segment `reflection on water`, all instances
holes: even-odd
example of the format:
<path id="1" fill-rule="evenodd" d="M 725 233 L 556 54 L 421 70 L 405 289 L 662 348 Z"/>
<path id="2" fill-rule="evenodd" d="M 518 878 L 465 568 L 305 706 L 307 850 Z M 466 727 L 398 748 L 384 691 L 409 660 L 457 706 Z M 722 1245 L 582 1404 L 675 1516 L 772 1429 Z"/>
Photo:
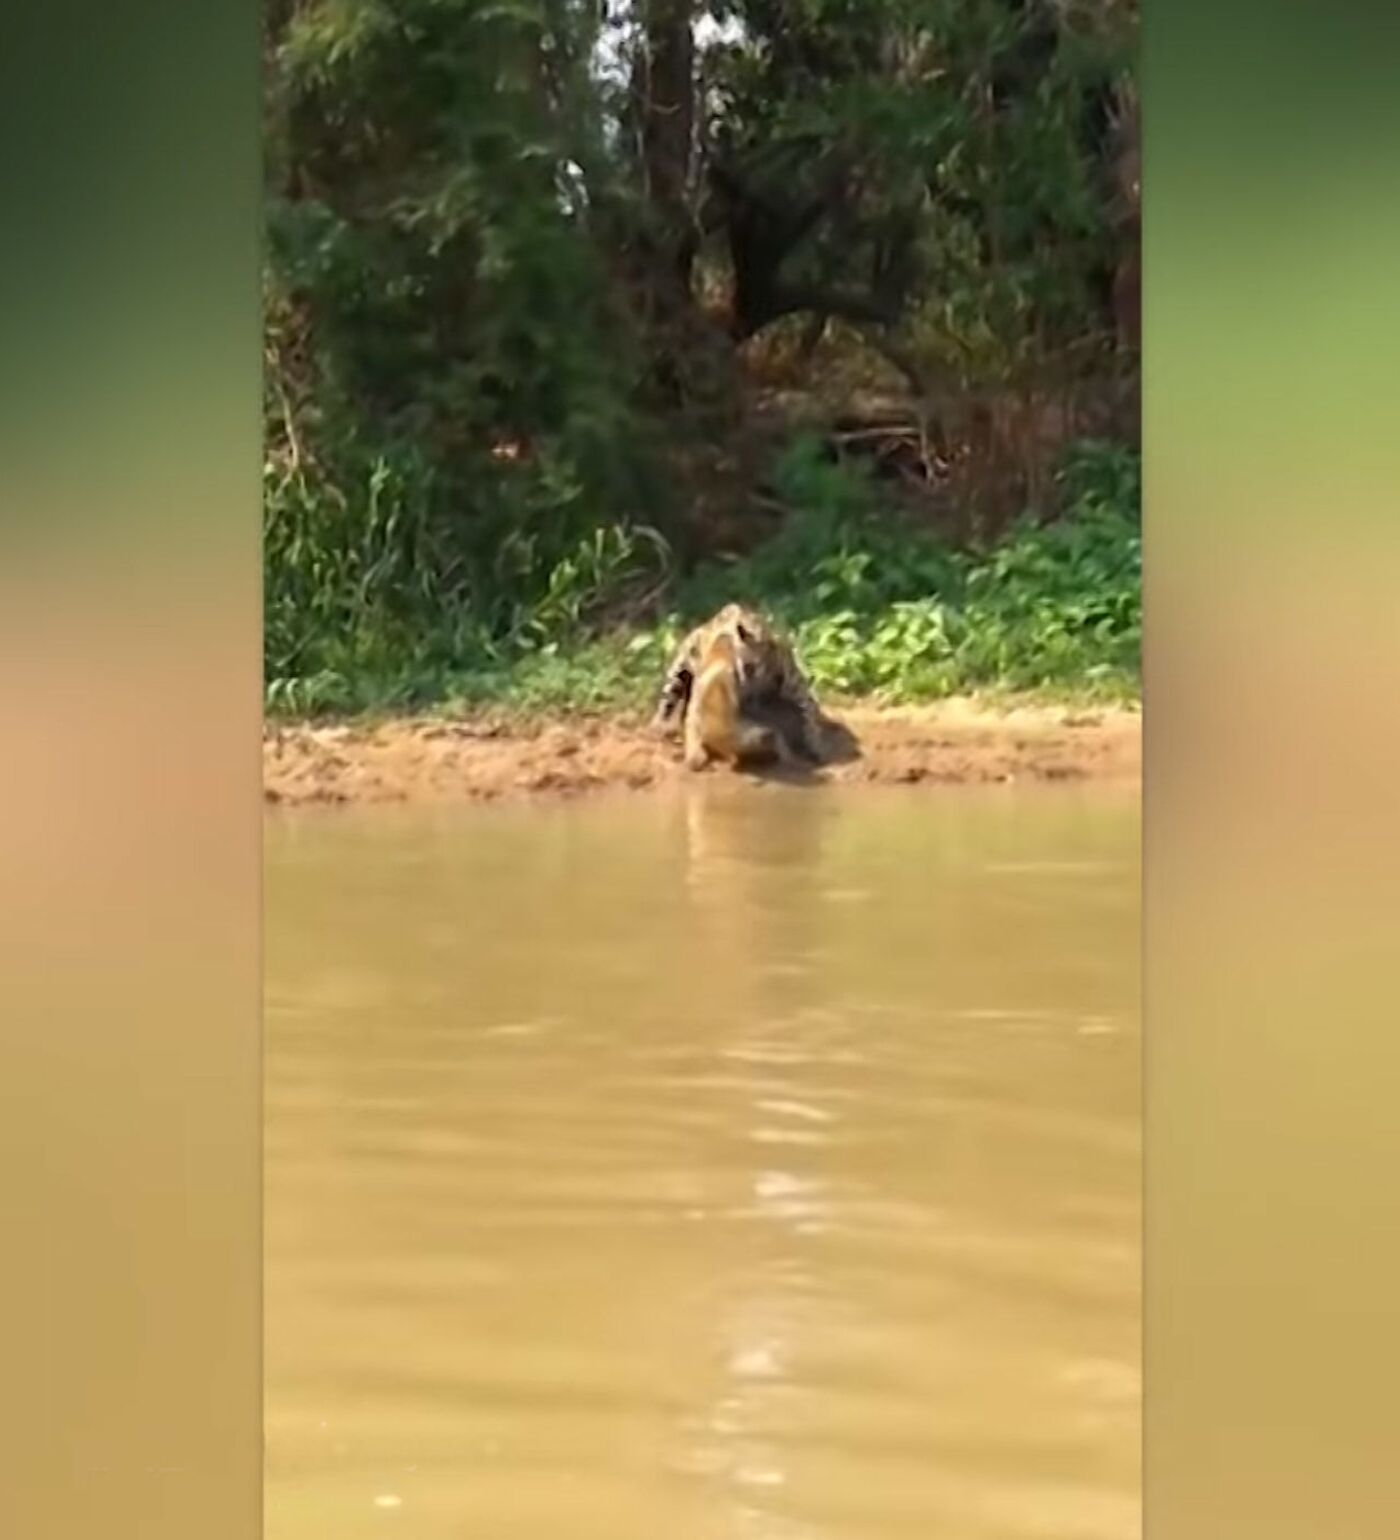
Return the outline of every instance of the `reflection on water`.
<path id="1" fill-rule="evenodd" d="M 1137 805 L 1102 793 L 838 792 L 759 788 L 711 777 L 676 797 L 513 809 L 315 814 L 270 820 L 267 849 L 267 1534 L 270 1540 L 398 1534 L 421 1540 L 889 1540 L 905 1537 L 1119 1540 L 1139 1533 L 1139 1044 L 1137 1010 Z"/>

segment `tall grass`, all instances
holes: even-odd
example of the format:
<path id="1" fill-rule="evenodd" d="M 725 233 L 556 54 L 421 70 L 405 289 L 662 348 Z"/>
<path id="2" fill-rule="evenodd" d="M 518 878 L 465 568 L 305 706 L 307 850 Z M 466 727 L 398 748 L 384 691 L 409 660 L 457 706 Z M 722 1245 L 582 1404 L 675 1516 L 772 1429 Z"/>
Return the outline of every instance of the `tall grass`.
<path id="1" fill-rule="evenodd" d="M 644 707 L 684 629 L 733 597 L 757 605 L 789 629 L 816 688 L 830 696 L 919 703 L 948 693 L 1030 691 L 1078 698 L 1123 699 L 1139 688 L 1141 628 L 1140 482 L 1137 458 L 1114 445 L 1079 444 L 1061 469 L 1056 517 L 1028 513 L 992 547 L 960 550 L 892 513 L 867 475 L 825 459 L 815 441 L 798 441 L 776 467 L 777 491 L 792 512 L 775 536 L 736 563 L 707 563 L 682 580 L 674 577 L 666 542 L 647 527 L 616 520 L 572 531 L 539 508 L 534 519 L 504 519 L 491 562 L 469 559 L 451 545 L 452 519 L 426 469 L 411 462 L 370 464 L 359 494 L 315 503 L 293 484 L 273 487 L 267 514 L 267 704 L 274 714 L 306 715 L 496 702 L 537 709 L 611 709 Z"/>

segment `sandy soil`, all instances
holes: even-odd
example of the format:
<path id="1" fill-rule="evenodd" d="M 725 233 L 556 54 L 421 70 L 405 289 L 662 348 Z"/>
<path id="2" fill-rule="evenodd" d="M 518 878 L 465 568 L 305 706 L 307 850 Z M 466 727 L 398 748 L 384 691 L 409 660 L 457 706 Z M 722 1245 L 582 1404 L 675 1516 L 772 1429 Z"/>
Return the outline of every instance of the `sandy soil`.
<path id="1" fill-rule="evenodd" d="M 264 798 L 278 804 L 478 800 L 525 796 L 566 796 L 606 787 L 643 789 L 664 786 L 686 776 L 678 744 L 651 735 L 643 724 L 620 719 L 572 719 L 529 723 L 484 715 L 460 719 L 404 718 L 381 723 L 268 726 L 264 740 Z M 947 701 L 933 707 L 888 709 L 858 707 L 832 711 L 834 762 L 813 773 L 812 778 L 842 784 L 941 784 L 1068 780 L 1135 780 L 1141 773 L 1141 716 L 1136 710 L 1023 707 L 998 712 L 964 701 Z M 703 775 L 733 774 L 712 768 Z"/>

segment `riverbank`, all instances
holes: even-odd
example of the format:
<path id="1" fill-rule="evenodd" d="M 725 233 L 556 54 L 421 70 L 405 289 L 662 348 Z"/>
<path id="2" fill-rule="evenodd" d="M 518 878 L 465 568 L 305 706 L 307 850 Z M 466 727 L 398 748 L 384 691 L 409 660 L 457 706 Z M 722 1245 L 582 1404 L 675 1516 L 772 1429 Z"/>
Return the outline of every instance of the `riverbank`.
<path id="1" fill-rule="evenodd" d="M 485 712 L 454 717 L 422 716 L 334 723 L 269 723 L 263 739 L 264 795 L 270 805 L 477 801 L 524 797 L 567 797 L 605 788 L 654 789 L 688 778 L 678 745 L 651 736 L 642 720 L 629 716 L 523 716 Z M 1029 781 L 1136 781 L 1141 770 L 1141 713 L 1130 707 L 1075 708 L 1024 703 L 998 707 L 956 698 L 925 707 L 882 708 L 858 705 L 832 711 L 832 718 L 855 742 L 810 779 L 835 784 L 954 784 Z M 716 768 L 704 776 L 733 774 Z"/>

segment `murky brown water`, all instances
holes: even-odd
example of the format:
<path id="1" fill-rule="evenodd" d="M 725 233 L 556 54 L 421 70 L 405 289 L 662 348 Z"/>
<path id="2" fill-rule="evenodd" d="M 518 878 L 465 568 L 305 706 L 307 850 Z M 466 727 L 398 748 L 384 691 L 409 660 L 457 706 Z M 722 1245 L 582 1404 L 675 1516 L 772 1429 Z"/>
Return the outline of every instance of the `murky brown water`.
<path id="1" fill-rule="evenodd" d="M 1107 792 L 819 792 L 753 789 L 714 778 L 690 795 L 524 808 L 315 814 L 270 820 L 267 832 L 267 1539 L 562 1540 L 1119 1540 L 1139 1533 L 1140 1050 L 1137 1013 L 1138 817 L 1136 802 Z"/>

